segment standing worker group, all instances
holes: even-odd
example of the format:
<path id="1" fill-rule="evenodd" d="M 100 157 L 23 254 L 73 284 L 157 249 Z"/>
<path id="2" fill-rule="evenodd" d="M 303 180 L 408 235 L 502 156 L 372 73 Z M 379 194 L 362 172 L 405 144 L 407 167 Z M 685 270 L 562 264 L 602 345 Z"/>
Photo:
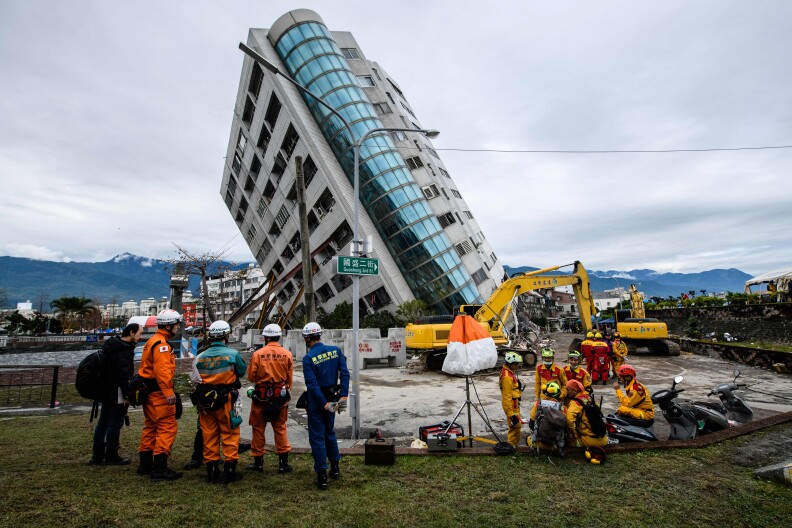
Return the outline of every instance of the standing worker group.
<path id="1" fill-rule="evenodd" d="M 174 310 L 168 309 L 156 316 L 158 330 L 146 343 L 143 350 L 138 374 L 152 390 L 143 406 L 144 422 L 139 449 L 140 465 L 136 473 L 143 475 L 150 475 L 151 480 L 174 480 L 181 477 L 182 473 L 171 470 L 167 465 L 173 443 L 177 433 L 176 407 L 177 397 L 173 388 L 173 380 L 176 368 L 173 348 L 167 341 L 175 336 L 182 321 L 182 316 Z"/>
<path id="2" fill-rule="evenodd" d="M 230 325 L 225 321 L 219 320 L 212 323 L 209 328 L 209 338 L 211 342 L 208 348 L 197 356 L 194 362 L 193 380 L 198 384 L 193 394 L 194 400 L 200 412 L 200 423 L 203 439 L 204 462 L 206 462 L 208 483 L 230 483 L 243 478 L 237 471 L 241 417 L 235 416 L 233 407 L 239 396 L 238 390 L 241 386 L 239 378 L 246 373 L 247 366 L 237 351 L 226 346 L 231 332 Z M 219 469 L 221 450 L 224 458 L 224 466 L 222 476 Z"/>
<path id="3" fill-rule="evenodd" d="M 328 458 L 330 462 L 330 478 L 339 479 L 341 475 L 339 464 L 341 458 L 334 429 L 335 413 L 343 411 L 347 404 L 349 389 L 349 373 L 343 352 L 338 347 L 321 344 L 322 329 L 319 324 L 310 321 L 302 330 L 307 352 L 302 361 L 304 377 L 308 395 L 307 408 L 309 439 L 314 460 L 314 470 L 316 474 L 316 486 L 321 490 L 328 489 Z"/>
<path id="4" fill-rule="evenodd" d="M 255 385 L 250 395 L 252 399 L 249 420 L 252 430 L 251 456 L 254 462 L 248 466 L 248 470 L 263 471 L 263 459 L 265 452 L 265 430 L 267 422 L 272 425 L 276 452 L 279 458 L 278 473 L 287 473 L 293 471 L 287 460 L 291 449 L 287 433 L 288 408 L 293 380 L 293 354 L 279 343 L 283 331 L 278 324 L 269 324 L 261 331 L 266 345 L 253 353 L 247 378 Z"/>

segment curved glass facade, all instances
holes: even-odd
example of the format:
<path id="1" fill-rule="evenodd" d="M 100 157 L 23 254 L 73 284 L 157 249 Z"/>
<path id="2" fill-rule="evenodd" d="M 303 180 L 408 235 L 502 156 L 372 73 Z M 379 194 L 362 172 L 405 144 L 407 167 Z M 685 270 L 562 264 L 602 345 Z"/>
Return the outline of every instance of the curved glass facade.
<path id="1" fill-rule="evenodd" d="M 368 138 L 360 150 L 360 200 L 387 246 L 414 295 L 436 309 L 450 311 L 454 305 L 481 302 L 478 291 L 395 146 L 388 133 L 376 133 Z M 275 49 L 292 77 L 339 112 L 349 123 L 356 139 L 369 131 L 383 126 L 327 28 L 320 22 L 312 21 L 297 24 L 285 31 L 275 44 Z M 353 139 L 341 120 L 307 94 L 302 94 L 305 102 L 349 179 L 353 183 L 354 166 Z"/>

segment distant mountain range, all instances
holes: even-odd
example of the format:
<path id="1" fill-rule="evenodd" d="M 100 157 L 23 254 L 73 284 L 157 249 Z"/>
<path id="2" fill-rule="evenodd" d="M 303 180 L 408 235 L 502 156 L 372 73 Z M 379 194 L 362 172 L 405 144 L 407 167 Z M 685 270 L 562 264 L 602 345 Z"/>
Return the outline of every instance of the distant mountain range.
<path id="1" fill-rule="evenodd" d="M 165 261 L 123 253 L 105 262 L 55 262 L 13 257 L 0 257 L 0 289 L 5 290 L 6 300 L 4 308 L 15 307 L 18 302 L 32 301 L 35 310 L 42 304 L 46 312 L 52 299 L 64 296 L 83 296 L 95 299 L 102 304 L 132 300 L 138 301 L 151 297 L 158 299 L 169 294 L 169 275 Z M 694 273 L 658 273 L 652 270 L 643 269 L 626 271 L 589 271 L 592 289 L 598 292 L 614 288 L 618 285 L 625 288 L 634 283 L 648 296 L 678 296 L 683 292 L 704 290 L 708 292 L 743 291 L 744 283 L 752 276 L 736 269 L 718 269 Z M 517 267 L 503 266 L 509 274 L 537 270 L 528 266 Z M 199 284 L 195 277 L 190 284 L 190 289 L 197 295 Z M 238 267 L 244 267 L 248 263 L 242 263 Z"/>
<path id="2" fill-rule="evenodd" d="M 709 293 L 731 292 L 742 292 L 746 281 L 754 276 L 737 269 L 730 269 L 716 269 L 694 273 L 661 273 L 648 269 L 642 269 L 626 271 L 610 270 L 606 271 L 588 270 L 592 291 L 601 291 L 614 289 L 618 286 L 628 289 L 630 284 L 634 284 L 646 297 L 655 296 L 662 297 L 677 296 L 694 290 L 698 296 L 702 289 Z M 533 271 L 539 268 L 526 266 L 518 267 L 503 266 L 510 276 L 515 273 Z"/>

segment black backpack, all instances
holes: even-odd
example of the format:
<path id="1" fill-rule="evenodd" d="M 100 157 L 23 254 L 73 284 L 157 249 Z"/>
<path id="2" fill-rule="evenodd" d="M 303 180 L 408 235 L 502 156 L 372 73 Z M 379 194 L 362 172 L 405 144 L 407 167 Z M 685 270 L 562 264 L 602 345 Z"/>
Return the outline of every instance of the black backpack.
<path id="1" fill-rule="evenodd" d="M 88 354 L 80 363 L 77 369 L 75 380 L 75 387 L 80 396 L 87 399 L 97 401 L 102 400 L 105 387 L 103 377 L 103 369 L 105 361 L 105 354 L 100 350 Z"/>
<path id="2" fill-rule="evenodd" d="M 592 398 L 587 406 L 584 402 L 579 399 L 575 398 L 575 401 L 581 405 L 591 428 L 593 434 L 598 438 L 606 436 L 607 432 L 605 421 L 600 408 Z"/>
<path id="3" fill-rule="evenodd" d="M 560 408 L 543 406 L 539 402 L 536 415 L 536 426 L 537 438 L 540 442 L 548 444 L 555 444 L 561 431 L 564 431 L 566 424 L 566 418 L 563 412 Z"/>

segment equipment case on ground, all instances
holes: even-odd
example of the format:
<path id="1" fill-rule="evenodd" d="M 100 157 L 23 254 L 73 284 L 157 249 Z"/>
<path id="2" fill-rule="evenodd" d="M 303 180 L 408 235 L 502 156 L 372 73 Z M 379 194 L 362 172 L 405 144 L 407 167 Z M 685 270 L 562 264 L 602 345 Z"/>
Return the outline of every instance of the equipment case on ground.
<path id="1" fill-rule="evenodd" d="M 444 421 L 440 423 L 427 426 L 419 427 L 419 438 L 423 441 L 428 443 L 428 435 L 442 433 L 454 434 L 457 436 L 464 436 L 464 428 L 456 423 L 451 423 L 448 421 Z"/>
<path id="2" fill-rule="evenodd" d="M 393 465 L 395 462 L 395 439 L 390 439 L 373 438 L 366 440 L 364 446 L 364 465 Z"/>
<path id="3" fill-rule="evenodd" d="M 459 446 L 456 433 L 444 433 L 440 432 L 429 434 L 427 437 L 426 443 L 427 443 L 429 452 L 454 452 L 458 450 Z"/>

